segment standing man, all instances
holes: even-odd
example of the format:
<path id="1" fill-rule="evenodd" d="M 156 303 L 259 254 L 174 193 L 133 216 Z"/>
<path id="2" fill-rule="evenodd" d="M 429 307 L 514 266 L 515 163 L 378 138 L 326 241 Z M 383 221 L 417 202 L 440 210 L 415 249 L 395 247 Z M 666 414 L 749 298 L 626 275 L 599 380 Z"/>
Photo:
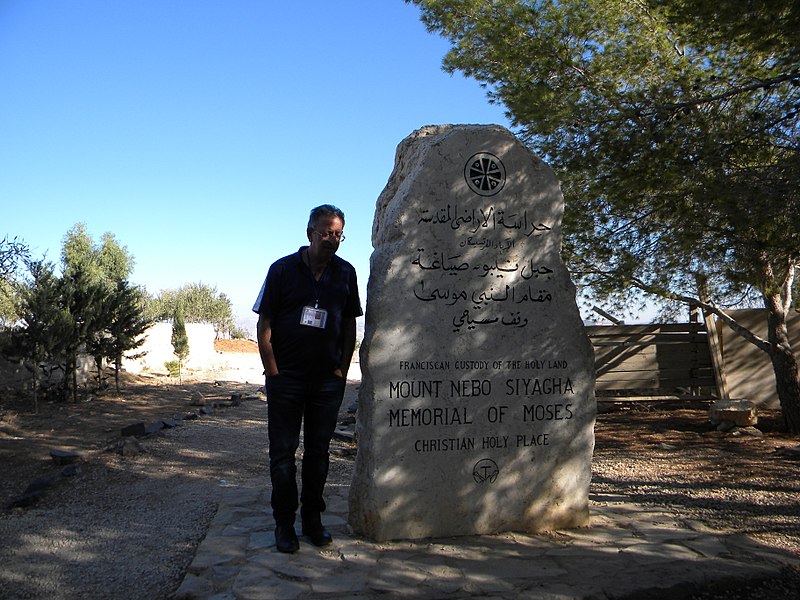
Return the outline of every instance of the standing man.
<path id="1" fill-rule="evenodd" d="M 356 334 L 355 318 L 362 314 L 355 270 L 351 264 L 335 255 L 344 237 L 345 216 L 341 210 L 331 205 L 322 205 L 311 210 L 306 235 L 310 244 L 272 264 L 253 309 L 259 316 L 257 331 L 259 349 L 266 376 L 270 472 L 272 487 L 271 505 L 276 525 L 275 533 L 277 549 L 281 552 L 295 552 L 300 548 L 294 526 L 297 508 L 301 505 L 302 532 L 318 547 L 332 543 L 331 535 L 321 522 L 321 514 L 326 508 L 323 496 L 329 465 L 329 445 L 334 432 L 345 388 L 347 373 L 355 346 Z M 298 502 L 295 456 L 299 443 L 301 422 L 304 428 L 304 445 L 301 474 L 302 491 Z"/>

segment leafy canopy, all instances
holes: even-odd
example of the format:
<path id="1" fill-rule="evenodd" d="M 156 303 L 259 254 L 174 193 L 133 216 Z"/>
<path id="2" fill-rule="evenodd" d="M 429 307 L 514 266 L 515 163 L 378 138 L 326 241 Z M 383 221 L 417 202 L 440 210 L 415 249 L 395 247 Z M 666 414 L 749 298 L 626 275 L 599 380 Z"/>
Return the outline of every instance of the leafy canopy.
<path id="1" fill-rule="evenodd" d="M 83 224 L 77 224 L 64 237 L 61 256 L 62 260 L 60 277 L 52 263 L 25 259 L 29 273 L 27 282 L 19 282 L 15 305 L 16 314 L 22 327 L 15 334 L 19 353 L 31 363 L 35 385 L 38 381 L 38 365 L 45 363 L 63 368 L 65 375 L 61 384 L 65 396 L 71 391 L 73 401 L 77 399 L 76 367 L 79 353 L 86 352 L 95 358 L 101 386 L 104 380 L 102 363 L 105 358 L 114 361 L 118 387 L 122 355 L 142 344 L 142 335 L 151 322 L 144 316 L 145 293 L 127 282 L 134 260 L 109 232 L 104 235 L 96 245 Z"/>
<path id="2" fill-rule="evenodd" d="M 110 284 L 129 279 L 134 266 L 134 259 L 125 246 L 120 245 L 115 236 L 109 232 L 103 233 L 100 243 L 96 244 L 83 223 L 78 223 L 68 231 L 63 240 L 61 257 L 64 274 L 72 270 L 84 270 L 91 279 Z"/>
<path id="3" fill-rule="evenodd" d="M 233 327 L 232 303 L 225 293 L 218 293 L 217 288 L 201 282 L 186 284 L 177 289 L 169 290 L 162 290 L 157 297 L 151 299 L 148 308 L 148 313 L 153 320 L 172 320 L 179 306 L 186 321 L 193 322 L 209 323 L 213 325 L 218 335 L 223 332 L 229 332 Z"/>
<path id="4" fill-rule="evenodd" d="M 482 82 L 492 101 L 504 104 L 518 135 L 557 169 L 566 195 L 565 252 L 575 274 L 599 298 L 630 303 L 633 288 L 676 300 L 700 294 L 713 297 L 721 303 L 737 301 L 753 290 L 769 295 L 781 289 L 792 276 L 800 254 L 799 152 L 800 74 L 798 67 L 798 3 L 787 0 L 768 2 L 723 0 L 712 4 L 701 0 L 415 0 L 429 29 L 447 37 L 453 44 L 443 63 L 448 72 L 460 71 Z"/>
<path id="5" fill-rule="evenodd" d="M 11 326 L 20 318 L 19 307 L 20 272 L 22 266 L 30 260 L 30 254 L 28 246 L 17 238 L 10 238 L 6 236 L 0 242 L 0 326 Z"/>

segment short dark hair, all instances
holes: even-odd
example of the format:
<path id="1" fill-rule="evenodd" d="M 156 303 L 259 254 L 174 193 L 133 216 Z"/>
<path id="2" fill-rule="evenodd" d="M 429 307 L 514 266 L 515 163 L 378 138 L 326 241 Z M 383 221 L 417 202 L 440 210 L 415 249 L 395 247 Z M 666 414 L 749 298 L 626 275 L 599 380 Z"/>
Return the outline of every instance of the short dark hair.
<path id="1" fill-rule="evenodd" d="M 345 223 L 345 216 L 342 210 L 330 204 L 325 204 L 320 206 L 316 207 L 311 210 L 307 229 L 309 230 L 313 229 L 320 218 L 329 216 L 338 217 L 342 222 L 343 227 Z"/>

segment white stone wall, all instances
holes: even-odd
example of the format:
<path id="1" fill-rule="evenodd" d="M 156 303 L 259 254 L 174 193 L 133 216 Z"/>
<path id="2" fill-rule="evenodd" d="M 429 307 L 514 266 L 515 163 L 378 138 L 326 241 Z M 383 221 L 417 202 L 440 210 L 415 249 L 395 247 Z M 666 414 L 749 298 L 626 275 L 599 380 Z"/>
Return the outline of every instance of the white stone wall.
<path id="1" fill-rule="evenodd" d="M 176 359 L 171 341 L 172 331 L 172 323 L 162 322 L 154 324 L 145 334 L 146 339 L 143 345 L 136 349 L 135 353 L 147 352 L 143 357 L 136 359 L 123 359 L 123 369 L 129 372 L 136 373 L 143 371 L 162 372 L 166 371 L 165 363 Z M 215 333 L 212 324 L 200 323 L 186 323 L 186 330 L 189 342 L 189 355 L 184 365 L 188 369 L 212 368 L 217 360 L 218 353 L 214 350 Z"/>

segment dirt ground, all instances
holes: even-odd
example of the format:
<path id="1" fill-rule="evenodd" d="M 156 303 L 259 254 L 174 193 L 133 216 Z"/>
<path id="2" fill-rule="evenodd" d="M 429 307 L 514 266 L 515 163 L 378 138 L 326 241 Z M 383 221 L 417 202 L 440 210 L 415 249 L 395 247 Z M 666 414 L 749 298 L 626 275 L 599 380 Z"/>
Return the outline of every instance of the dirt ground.
<path id="1" fill-rule="evenodd" d="M 54 462 L 50 455 L 51 449 L 80 453 L 84 461 L 106 451 L 121 439 L 121 428 L 140 423 L 148 424 L 198 411 L 201 407 L 192 405 L 192 397 L 199 392 L 207 405 L 229 401 L 232 393 L 252 393 L 255 384 L 228 380 L 222 374 L 186 371 L 180 380 L 160 374 L 122 375 L 120 392 L 115 391 L 112 378 L 110 388 L 99 393 L 89 388 L 81 390 L 77 403 L 40 399 L 38 413 L 34 413 L 31 398 L 19 391 L 19 381 L 9 377 L 10 367 L 0 359 L 0 460 L 3 476 L 0 480 L 0 509 L 17 499 L 32 481 L 53 474 Z M 257 344 L 248 340 L 217 340 L 214 347 L 219 353 L 257 353 Z"/>
<path id="2" fill-rule="evenodd" d="M 779 411 L 761 411 L 757 428 L 761 432 L 719 432 L 709 424 L 707 414 L 708 403 L 602 403 L 597 420 L 592 492 L 624 494 L 631 502 L 661 506 L 715 529 L 742 531 L 763 543 L 800 556 L 800 438 L 787 435 Z M 206 404 L 229 401 L 233 393 L 253 394 L 261 383 L 216 379 L 209 373 L 187 373 L 182 382 L 162 375 L 125 375 L 123 391 L 108 390 L 101 394 L 85 389 L 77 403 L 41 402 L 38 414 L 33 414 L 31 402 L 0 377 L 0 510 L 10 512 L 9 504 L 19 497 L 31 482 L 58 471 L 49 452 L 54 449 L 78 451 L 86 463 L 103 456 L 119 442 L 121 428 L 137 423 L 150 423 L 199 410 L 191 401 L 201 393 Z M 739 588 L 740 595 L 712 591 L 697 598 L 798 597 L 784 592 L 800 583 L 800 574 L 791 571 L 782 582 L 752 584 L 754 589 Z M 219 344 L 220 352 L 257 352 L 253 342 L 231 341 Z M 151 453 L 149 460 L 158 460 L 158 453 Z M 226 419 L 236 420 L 235 411 Z"/>

